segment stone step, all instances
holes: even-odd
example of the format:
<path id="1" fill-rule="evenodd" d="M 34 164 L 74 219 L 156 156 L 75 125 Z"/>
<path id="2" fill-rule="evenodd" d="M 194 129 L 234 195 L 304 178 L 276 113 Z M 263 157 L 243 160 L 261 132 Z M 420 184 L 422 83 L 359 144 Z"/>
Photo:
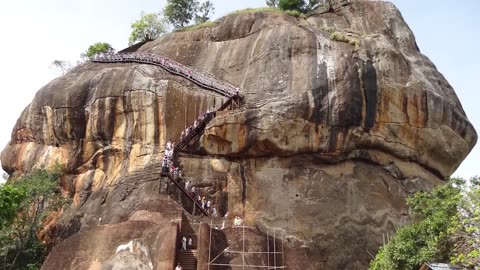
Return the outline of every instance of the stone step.
<path id="1" fill-rule="evenodd" d="M 179 264 L 182 266 L 183 270 L 196 270 L 197 268 L 197 250 L 178 250 L 177 253 L 177 264 Z"/>

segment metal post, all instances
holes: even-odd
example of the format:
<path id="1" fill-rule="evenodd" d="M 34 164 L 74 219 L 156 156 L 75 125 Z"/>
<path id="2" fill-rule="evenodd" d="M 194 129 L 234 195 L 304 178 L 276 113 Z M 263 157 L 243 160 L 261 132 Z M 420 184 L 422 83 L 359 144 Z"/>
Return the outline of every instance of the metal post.
<path id="1" fill-rule="evenodd" d="M 285 267 L 284 256 L 284 244 L 285 234 L 283 234 L 282 241 L 282 267 Z"/>
<path id="2" fill-rule="evenodd" d="M 274 244 L 273 242 L 274 250 L 274 269 L 276 269 L 276 245 L 275 247 L 276 243 L 275 233 L 276 233 L 274 229 Z"/>
<path id="3" fill-rule="evenodd" d="M 212 229 L 213 223 L 211 222 L 213 222 L 211 219 L 210 229 L 210 233 L 209 248 L 208 266 L 208 270 L 210 270 L 210 266 L 211 252 L 211 247 L 212 233 Z"/>
<path id="4" fill-rule="evenodd" d="M 192 215 L 194 221 L 195 219 L 195 208 L 196 204 L 194 200 L 196 199 L 193 199 L 192 203 L 193 201 L 193 208 Z"/>
<path id="5" fill-rule="evenodd" d="M 245 226 L 244 223 L 242 227 L 243 229 L 242 244 L 242 269 L 244 269 L 245 265 L 245 249 L 244 245 L 245 235 Z"/>
<path id="6" fill-rule="evenodd" d="M 269 249 L 269 239 L 268 228 L 267 231 L 267 269 L 271 269 L 269 267 L 269 256 L 270 258 Z"/>

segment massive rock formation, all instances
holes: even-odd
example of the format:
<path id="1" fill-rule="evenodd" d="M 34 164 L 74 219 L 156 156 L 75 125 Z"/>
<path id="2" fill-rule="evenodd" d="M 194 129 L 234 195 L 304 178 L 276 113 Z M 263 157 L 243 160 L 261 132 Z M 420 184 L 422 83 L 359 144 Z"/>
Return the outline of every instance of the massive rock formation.
<path id="1" fill-rule="evenodd" d="M 426 190 L 446 180 L 475 145 L 477 136 L 452 88 L 427 57 L 420 53 L 412 33 L 393 4 L 386 2 L 364 1 L 335 6 L 335 12 L 318 12 L 303 20 L 280 13 L 249 13 L 230 15 L 220 19 L 217 26 L 194 31 L 171 33 L 142 46 L 139 51 L 162 55 L 210 73 L 239 87 L 245 98 L 241 108 L 220 113 L 207 127 L 201 139 L 180 156 L 181 172 L 209 194 L 215 194 L 220 211 L 243 216 L 247 224 L 257 228 L 254 234 L 274 232 L 283 239 L 287 269 L 366 269 L 369 260 L 382 242 L 382 235 L 392 232 L 409 218 L 405 198 L 414 191 Z M 19 173 L 58 162 L 66 167 L 61 186 L 74 198 L 73 203 L 50 228 L 52 240 L 63 246 L 74 245 L 66 258 L 58 247 L 53 249 L 44 268 L 68 267 L 75 258 L 92 267 L 111 265 L 117 244 L 148 236 L 158 225 L 150 219 L 134 221 L 140 211 L 159 215 L 168 220 L 176 215 L 165 198 L 156 191 L 164 145 L 169 138 L 176 139 L 201 111 L 221 103 L 224 99 L 158 67 L 144 64 L 110 64 L 84 63 L 42 88 L 22 114 L 13 130 L 11 142 L 2 152 L 2 165 L 8 173 Z M 106 242 L 100 255 L 75 249 L 80 237 L 115 237 L 105 231 L 113 225 L 129 233 L 117 234 L 118 240 Z M 159 241 L 145 241 L 151 252 L 157 252 Z M 234 233 L 226 233 L 227 243 L 238 241 Z M 156 240 L 171 234 L 160 230 Z M 157 269 L 162 263 L 150 260 Z M 260 264 L 261 258 L 251 259 Z"/>

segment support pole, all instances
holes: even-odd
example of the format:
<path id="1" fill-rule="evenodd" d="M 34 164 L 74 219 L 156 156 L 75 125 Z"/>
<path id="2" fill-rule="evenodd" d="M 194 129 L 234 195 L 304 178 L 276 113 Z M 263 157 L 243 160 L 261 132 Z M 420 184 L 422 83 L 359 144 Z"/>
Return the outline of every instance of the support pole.
<path id="1" fill-rule="evenodd" d="M 283 234 L 283 236 L 281 240 L 282 242 L 282 267 L 285 267 L 284 256 L 284 244 L 285 234 Z"/>
<path id="2" fill-rule="evenodd" d="M 274 229 L 274 244 L 273 242 L 274 250 L 274 269 L 276 269 L 276 240 L 275 233 L 276 233 Z"/>
<path id="3" fill-rule="evenodd" d="M 245 269 L 245 225 L 243 224 L 242 228 L 243 228 L 242 245 L 242 269 Z"/>
<path id="4" fill-rule="evenodd" d="M 270 256 L 269 251 L 270 253 L 269 248 L 269 239 L 268 228 L 267 231 L 267 264 L 268 268 L 266 269 L 270 269 L 269 266 L 269 260 Z"/>
<path id="5" fill-rule="evenodd" d="M 211 219 L 210 228 L 210 233 L 209 248 L 208 263 L 208 270 L 210 270 L 210 263 L 211 255 L 211 251 L 212 245 L 211 247 L 212 237 L 212 232 L 213 222 Z"/>

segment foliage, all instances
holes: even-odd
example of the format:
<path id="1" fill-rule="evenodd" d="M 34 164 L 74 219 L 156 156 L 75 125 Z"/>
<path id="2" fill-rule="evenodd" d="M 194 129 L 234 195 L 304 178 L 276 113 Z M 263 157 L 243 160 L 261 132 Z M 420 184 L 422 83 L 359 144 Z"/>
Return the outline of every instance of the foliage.
<path id="1" fill-rule="evenodd" d="M 2 188 L 3 193 L 5 188 L 19 190 L 21 195 L 18 200 L 18 205 L 14 206 L 16 213 L 12 219 L 0 230 L 0 263 L 3 265 L 3 269 L 39 269 L 40 266 L 46 255 L 46 247 L 38 238 L 38 234 L 46 217 L 63 206 L 67 202 L 61 194 L 58 188 L 59 170 L 54 171 L 38 170 L 26 176 L 16 179 L 11 179 Z"/>
<path id="2" fill-rule="evenodd" d="M 464 193 L 459 205 L 459 218 L 456 223 L 454 228 L 451 229 L 452 235 L 451 239 L 454 244 L 454 252 L 451 259 L 453 263 L 462 265 L 468 267 L 476 266 L 480 270 L 480 180 L 478 176 L 470 179 L 470 185 L 465 193 Z"/>
<path id="3" fill-rule="evenodd" d="M 183 28 L 194 20 L 197 25 L 208 21 L 213 13 L 214 9 L 213 3 L 209 0 L 202 3 L 196 0 L 167 0 L 167 4 L 163 10 L 166 18 L 174 27 L 177 31 L 178 30 L 182 31 Z"/>
<path id="4" fill-rule="evenodd" d="M 335 32 L 331 33 L 330 38 L 331 40 L 336 41 L 344 42 L 354 46 L 356 50 L 359 46 L 359 40 L 351 36 L 349 36 L 337 31 L 333 31 Z"/>
<path id="5" fill-rule="evenodd" d="M 82 59 L 86 60 L 90 60 L 94 58 L 97 55 L 103 53 L 114 53 L 115 49 L 108 43 L 101 42 L 97 42 L 89 46 L 89 48 L 85 52 L 80 55 Z"/>
<path id="6" fill-rule="evenodd" d="M 188 31 L 192 31 L 201 29 L 206 28 L 210 28 L 214 27 L 218 25 L 218 22 L 207 21 L 202 23 L 178 29 L 177 31 L 181 32 Z"/>
<path id="7" fill-rule="evenodd" d="M 49 67 L 55 70 L 55 72 L 61 75 L 65 75 L 65 73 L 69 71 L 72 67 L 72 65 L 69 61 L 59 60 L 54 60 Z"/>
<path id="8" fill-rule="evenodd" d="M 279 0 L 266 0 L 266 5 L 269 7 L 278 7 Z"/>
<path id="9" fill-rule="evenodd" d="M 377 270 L 397 270 L 418 269 L 424 262 L 444 262 L 461 263 L 466 266 L 478 265 L 478 257 L 471 257 L 478 254 L 478 235 L 479 231 L 478 212 L 480 207 L 479 198 L 479 191 L 480 185 L 474 184 L 468 191 L 466 183 L 463 179 L 452 179 L 448 184 L 434 188 L 431 193 L 419 192 L 407 201 L 413 213 L 415 222 L 399 229 L 391 241 L 382 247 L 370 265 L 370 269 Z M 466 247 L 458 244 L 467 243 Z M 459 237 L 465 240 L 460 242 Z M 470 194 L 464 198 L 464 194 Z"/>
<path id="10" fill-rule="evenodd" d="M 288 15 L 300 18 L 305 18 L 305 14 L 302 13 L 298 11 L 294 11 L 290 10 L 283 11 L 277 8 L 269 7 L 264 7 L 262 8 L 249 8 L 241 10 L 237 10 L 231 13 L 232 14 L 244 14 L 260 12 L 266 12 L 279 13 Z"/>
<path id="11" fill-rule="evenodd" d="M 278 13 L 282 13 L 284 12 L 279 9 L 271 7 L 263 7 L 261 8 L 248 8 L 240 10 L 233 11 L 231 14 L 244 14 L 262 12 L 269 12 Z"/>
<path id="12" fill-rule="evenodd" d="M 206 1 L 204 2 L 198 6 L 197 14 L 195 16 L 195 23 L 198 24 L 204 23 L 208 21 L 210 18 L 210 14 L 213 14 L 214 10 L 215 10 L 213 5 L 212 2 L 208 1 Z"/>
<path id="13" fill-rule="evenodd" d="M 304 19 L 306 18 L 306 15 L 303 13 L 297 10 L 287 10 L 282 13 L 289 15 L 290 16 L 291 16 Z"/>
<path id="14" fill-rule="evenodd" d="M 131 24 L 132 31 L 129 38 L 129 46 L 137 42 L 142 42 L 157 38 L 161 35 L 167 32 L 167 23 L 165 18 L 161 14 L 151 13 L 146 13 L 142 11 L 140 15 L 140 19 Z"/>
<path id="15" fill-rule="evenodd" d="M 5 226 L 9 226 L 13 221 L 19 208 L 21 203 L 25 198 L 26 194 L 24 189 L 19 188 L 9 185 L 2 185 L 0 188 L 0 230 L 4 228 Z"/>
<path id="16" fill-rule="evenodd" d="M 167 19 L 176 29 L 185 27 L 194 17 L 198 8 L 198 1 L 194 0 L 167 0 L 167 4 L 164 9 L 164 14 Z"/>
<path id="17" fill-rule="evenodd" d="M 278 6 L 281 10 L 291 10 L 304 11 L 305 3 L 305 1 L 303 0 L 280 0 Z"/>

